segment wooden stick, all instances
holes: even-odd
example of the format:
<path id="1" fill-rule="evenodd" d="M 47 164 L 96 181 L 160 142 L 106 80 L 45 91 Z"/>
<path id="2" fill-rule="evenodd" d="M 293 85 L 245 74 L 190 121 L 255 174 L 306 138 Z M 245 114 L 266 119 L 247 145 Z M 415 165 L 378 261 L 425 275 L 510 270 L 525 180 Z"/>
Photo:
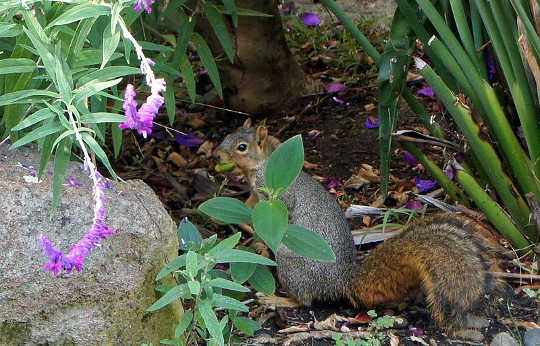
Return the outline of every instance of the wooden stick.
<path id="1" fill-rule="evenodd" d="M 530 280 L 540 280 L 540 275 L 530 274 L 509 273 L 499 272 L 491 272 L 489 273 L 496 277 L 507 278 L 517 279 Z"/>

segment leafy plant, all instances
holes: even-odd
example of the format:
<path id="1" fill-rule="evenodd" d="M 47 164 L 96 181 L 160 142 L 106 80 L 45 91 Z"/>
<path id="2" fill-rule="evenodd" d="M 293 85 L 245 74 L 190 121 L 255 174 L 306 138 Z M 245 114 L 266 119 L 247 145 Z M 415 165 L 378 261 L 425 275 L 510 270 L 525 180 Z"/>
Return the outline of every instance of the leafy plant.
<path id="1" fill-rule="evenodd" d="M 286 206 L 279 198 L 294 182 L 302 168 L 304 160 L 304 151 L 301 136 L 297 135 L 286 141 L 275 150 L 269 159 L 265 173 L 265 186 L 261 189 L 268 197 L 268 201 L 259 201 L 253 209 L 233 198 L 221 197 L 213 198 L 199 205 L 199 210 L 205 214 L 223 222 L 232 224 L 245 223 L 252 223 L 256 233 L 270 248 L 276 254 L 281 243 L 297 254 L 321 261 L 335 261 L 335 255 L 324 239 L 317 233 L 297 225 L 288 224 L 288 212 Z"/>
<path id="2" fill-rule="evenodd" d="M 180 345 L 195 345 L 206 339 L 210 345 L 223 345 L 239 341 L 235 334 L 239 331 L 251 337 L 261 326 L 256 322 L 240 314 L 248 311 L 248 307 L 234 297 L 250 291 L 239 283 L 231 280 L 233 264 L 260 266 L 267 271 L 259 271 L 260 281 L 268 280 L 268 276 L 272 277 L 266 266 L 274 266 L 275 262 L 265 257 L 244 250 L 234 249 L 240 239 L 241 234 L 237 233 L 230 237 L 219 242 L 216 235 L 206 239 L 202 239 L 195 226 L 185 218 L 180 224 L 178 234 L 181 247 L 186 252 L 174 259 L 164 267 L 156 277 L 157 282 L 172 273 L 178 285 L 156 287 L 164 295 L 146 310 L 152 312 L 165 307 L 178 299 L 182 300 L 185 311 L 175 331 L 174 339 L 161 340 L 161 344 Z M 226 312 L 223 316 L 219 317 L 214 308 L 220 308 Z M 221 267 L 217 267 L 218 264 L 230 264 L 230 272 Z"/>
<path id="3" fill-rule="evenodd" d="M 386 335 L 383 330 L 391 328 L 394 326 L 394 319 L 390 316 L 384 316 L 377 318 L 377 313 L 373 310 L 369 310 L 367 313 L 369 316 L 376 319 L 370 322 L 368 329 L 367 327 L 368 334 L 362 338 L 357 340 L 351 339 L 346 339 L 342 337 L 342 335 L 337 333 L 333 334 L 332 339 L 336 341 L 336 345 L 341 346 L 347 345 L 348 346 L 380 346 L 386 338 Z"/>

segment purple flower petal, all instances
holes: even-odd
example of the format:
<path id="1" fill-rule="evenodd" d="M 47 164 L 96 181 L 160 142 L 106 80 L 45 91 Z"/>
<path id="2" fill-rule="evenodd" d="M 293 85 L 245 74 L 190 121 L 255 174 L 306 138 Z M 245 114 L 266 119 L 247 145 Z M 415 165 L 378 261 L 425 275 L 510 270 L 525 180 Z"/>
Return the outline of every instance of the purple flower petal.
<path id="1" fill-rule="evenodd" d="M 335 177 L 331 176 L 328 177 L 328 181 L 327 188 L 330 189 L 335 188 L 341 186 L 342 186 L 341 182 L 336 179 Z"/>
<path id="2" fill-rule="evenodd" d="M 304 24 L 307 26 L 316 26 L 320 24 L 321 22 L 320 18 L 315 14 L 313 13 L 305 12 L 299 16 L 303 21 L 303 25 Z"/>
<path id="3" fill-rule="evenodd" d="M 126 87 L 123 106 L 126 117 L 126 121 L 118 126 L 121 130 L 128 128 L 137 130 L 139 134 L 146 138 L 148 134 L 152 134 L 153 121 L 164 102 L 164 98 L 159 94 L 165 91 L 165 81 L 162 79 L 154 79 L 151 86 L 152 94 L 147 99 L 145 103 L 137 111 L 137 103 L 135 99 L 136 94 L 133 85 L 129 84 Z"/>
<path id="4" fill-rule="evenodd" d="M 465 154 L 461 152 L 457 152 L 453 154 L 454 159 L 459 163 L 462 163 L 463 162 L 465 158 Z"/>
<path id="5" fill-rule="evenodd" d="M 421 193 L 429 192 L 430 191 L 434 189 L 437 184 L 437 182 L 436 181 L 428 180 L 424 180 L 417 177 L 415 177 L 415 182 L 416 186 Z"/>
<path id="6" fill-rule="evenodd" d="M 350 104 L 350 102 L 347 102 L 334 96 L 333 98 L 332 96 L 333 101 L 337 103 L 337 104 L 346 105 L 344 106 L 349 106 Z"/>
<path id="7" fill-rule="evenodd" d="M 450 167 L 448 168 L 444 171 L 447 177 L 451 180 L 455 179 L 454 178 L 454 170 Z"/>
<path id="8" fill-rule="evenodd" d="M 341 91 L 346 89 L 347 88 L 346 85 L 345 85 L 341 83 L 331 83 L 326 86 L 326 88 L 328 93 L 332 93 Z"/>
<path id="9" fill-rule="evenodd" d="M 365 126 L 369 129 L 374 129 L 379 128 L 379 120 L 378 118 L 368 117 L 365 122 Z"/>
<path id="10" fill-rule="evenodd" d="M 427 97 L 434 98 L 435 96 L 435 94 L 432 88 L 428 87 L 426 87 L 417 91 L 417 94 L 421 96 L 425 96 Z"/>
<path id="11" fill-rule="evenodd" d="M 403 151 L 402 153 L 404 161 L 408 164 L 414 166 L 418 165 L 419 162 L 418 161 L 411 153 L 407 151 Z"/>
<path id="12" fill-rule="evenodd" d="M 494 60 L 488 48 L 486 51 L 486 60 L 488 68 L 488 77 L 491 82 L 496 74 L 496 70 Z"/>
<path id="13" fill-rule="evenodd" d="M 406 205 L 405 207 L 408 209 L 415 210 L 423 210 L 424 206 L 422 203 L 416 200 L 409 200 Z"/>
<path id="14" fill-rule="evenodd" d="M 151 7 L 149 6 L 155 2 L 155 0 L 136 0 L 135 2 L 134 11 L 137 12 L 144 8 L 149 15 L 152 11 Z"/>
<path id="15" fill-rule="evenodd" d="M 68 179 L 68 185 L 71 186 L 77 186 L 82 187 L 83 185 L 83 184 L 73 178 L 69 178 L 71 179 Z"/>
<path id="16" fill-rule="evenodd" d="M 189 147 L 193 147 L 201 145 L 205 141 L 195 135 L 188 133 L 181 133 L 175 136 L 175 141 L 181 145 Z"/>

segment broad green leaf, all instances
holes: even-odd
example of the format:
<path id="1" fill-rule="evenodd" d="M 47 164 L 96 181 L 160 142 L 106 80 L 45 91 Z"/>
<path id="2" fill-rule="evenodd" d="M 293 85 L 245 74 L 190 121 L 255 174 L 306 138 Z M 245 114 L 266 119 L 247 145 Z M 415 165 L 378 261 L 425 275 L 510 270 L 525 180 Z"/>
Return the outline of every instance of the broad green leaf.
<path id="1" fill-rule="evenodd" d="M 230 12 L 232 19 L 233 24 L 235 28 L 238 26 L 238 14 L 236 6 L 234 0 L 222 0 L 226 9 Z"/>
<path id="2" fill-rule="evenodd" d="M 249 279 L 253 274 L 257 266 L 256 264 L 250 263 L 231 263 L 230 266 L 231 275 L 232 277 L 236 282 L 243 283 Z"/>
<path id="3" fill-rule="evenodd" d="M 223 334 L 215 313 L 212 308 L 212 305 L 209 299 L 202 299 L 199 303 L 199 312 L 205 324 L 207 329 L 212 337 L 217 340 L 220 345 L 224 344 Z"/>
<path id="4" fill-rule="evenodd" d="M 247 288 L 237 283 L 221 278 L 217 278 L 212 280 L 208 284 L 213 287 L 218 287 L 235 291 L 243 292 L 247 292 L 251 291 Z"/>
<path id="5" fill-rule="evenodd" d="M 87 66 L 101 64 L 103 58 L 101 49 L 83 49 L 79 55 L 75 57 L 75 61 L 73 64 L 72 68 L 82 67 Z M 109 61 L 113 61 L 123 56 L 115 51 L 109 59 Z"/>
<path id="6" fill-rule="evenodd" d="M 98 82 L 92 81 L 87 83 L 76 90 L 74 97 L 74 103 L 78 103 L 91 96 L 95 95 L 102 90 L 109 88 L 116 85 L 121 82 L 122 78 L 116 79 L 104 82 Z"/>
<path id="7" fill-rule="evenodd" d="M 170 273 L 177 270 L 182 267 L 186 266 L 186 254 L 183 254 L 175 258 L 164 267 L 158 274 L 156 278 L 156 281 L 160 280 L 166 276 Z"/>
<path id="8" fill-rule="evenodd" d="M 169 53 L 175 51 L 171 48 L 163 45 L 145 41 L 138 41 L 139 45 L 140 44 L 144 51 L 150 51 L 165 52 Z"/>
<path id="9" fill-rule="evenodd" d="M 31 41 L 38 53 L 46 70 L 48 75 L 53 82 L 55 82 L 55 68 L 56 60 L 54 56 L 50 41 L 46 34 L 34 15 L 30 14 L 30 11 L 23 11 L 25 23 L 29 28 L 23 27 L 24 32 Z"/>
<path id="10" fill-rule="evenodd" d="M 56 135 L 49 135 L 44 139 L 42 148 L 41 150 L 42 152 L 40 160 L 40 166 L 38 172 L 38 179 L 41 179 L 43 173 L 47 163 L 48 163 L 50 158 L 52 154 L 52 146 L 55 141 L 56 137 Z"/>
<path id="11" fill-rule="evenodd" d="M 241 232 L 238 232 L 233 235 L 232 236 L 221 241 L 214 247 L 210 250 L 209 250 L 207 254 L 211 256 L 217 253 L 226 249 L 232 249 L 237 245 L 239 241 L 241 236 Z"/>
<path id="12" fill-rule="evenodd" d="M 108 170 L 111 175 L 116 179 L 118 179 L 118 177 L 111 166 L 107 156 L 103 150 L 95 140 L 93 137 L 86 133 L 81 133 L 81 135 L 84 141 L 96 155 Z"/>
<path id="13" fill-rule="evenodd" d="M 101 112 L 97 112 L 95 113 L 90 113 L 82 115 L 80 121 L 85 124 L 94 123 L 123 123 L 127 118 L 123 115 L 113 113 Z"/>
<path id="14" fill-rule="evenodd" d="M 171 289 L 163 296 L 150 306 L 146 311 L 150 312 L 155 311 L 162 308 L 166 306 L 172 302 L 180 298 L 187 299 L 191 297 L 187 284 L 182 284 Z"/>
<path id="15" fill-rule="evenodd" d="M 103 32 L 103 44 L 102 48 L 103 52 L 103 57 L 100 69 L 103 69 L 117 48 L 119 43 L 120 37 L 121 32 L 118 30 L 113 33 L 111 29 L 110 23 Z"/>
<path id="16" fill-rule="evenodd" d="M 12 150 L 32 142 L 38 139 L 43 138 L 59 131 L 62 129 L 61 125 L 57 121 L 53 121 L 33 130 L 26 135 L 22 138 L 18 140 L 10 146 L 10 150 Z"/>
<path id="17" fill-rule="evenodd" d="M 194 44 L 204 66 L 208 72 L 210 78 L 219 96 L 223 99 L 223 93 L 218 70 L 215 60 L 210 49 L 205 41 L 199 33 L 193 33 L 192 40 Z"/>
<path id="18" fill-rule="evenodd" d="M 12 131 L 18 131 L 26 128 L 35 124 L 39 122 L 50 118 L 54 116 L 56 114 L 52 112 L 51 111 L 51 110 L 47 108 L 42 108 L 27 117 L 14 127 L 13 126 Z"/>
<path id="19" fill-rule="evenodd" d="M 65 174 L 70 160 L 73 141 L 73 137 L 70 136 L 61 141 L 57 148 L 55 152 L 54 164 L 53 183 L 53 197 L 51 213 L 50 214 L 52 218 L 56 210 L 60 197 L 64 180 Z"/>
<path id="20" fill-rule="evenodd" d="M 16 24 L 12 23 L 6 25 L 4 21 L 0 27 L 0 38 L 16 37 L 21 34 L 22 34 L 23 30 L 21 25 Z M 1 14 L 2 10 L 0 10 Z"/>
<path id="21" fill-rule="evenodd" d="M 253 263 L 276 266 L 275 262 L 265 257 L 245 251 L 233 249 L 228 250 L 224 250 L 212 256 L 216 263 L 229 263 L 234 262 Z"/>
<path id="22" fill-rule="evenodd" d="M 187 22 L 181 26 L 178 34 L 178 38 L 173 58 L 172 67 L 176 69 L 179 63 L 180 63 L 182 58 L 186 56 L 185 53 L 192 36 L 194 27 L 196 23 L 196 17 L 190 17 L 191 20 Z"/>
<path id="23" fill-rule="evenodd" d="M 273 295 L 275 291 L 275 280 L 270 270 L 265 266 L 261 265 L 257 265 L 257 267 L 255 271 L 248 281 L 257 291 L 265 293 L 267 295 Z"/>
<path id="24" fill-rule="evenodd" d="M 195 252 L 191 251 L 190 250 L 187 254 L 186 259 L 186 270 L 189 274 L 192 277 L 196 276 L 197 272 L 196 273 L 197 263 L 197 256 Z"/>
<path id="25" fill-rule="evenodd" d="M 304 161 L 304 150 L 301 135 L 296 135 L 286 141 L 277 148 L 272 154 L 267 165 L 265 173 L 265 185 L 270 188 L 279 193 L 284 191 L 291 185 L 292 185 L 302 169 Z"/>
<path id="26" fill-rule="evenodd" d="M 283 244 L 296 254 L 309 258 L 325 262 L 335 262 L 336 258 L 334 252 L 328 244 L 319 234 L 300 226 L 292 224 L 288 224 L 287 231 L 283 239 Z"/>
<path id="27" fill-rule="evenodd" d="M 26 73 L 33 72 L 37 67 L 36 62 L 30 59 L 24 58 L 9 58 L 5 59 L 0 59 L 0 74 Z"/>
<path id="28" fill-rule="evenodd" d="M 174 123 L 176 112 L 176 99 L 175 94 L 174 79 L 169 76 L 165 77 L 167 87 L 163 95 L 164 96 L 166 109 L 170 125 L 172 126 Z"/>
<path id="29" fill-rule="evenodd" d="M 253 210 L 238 200 L 230 197 L 215 197 L 201 204 L 198 209 L 205 214 L 224 222 L 234 224 L 247 223 L 251 223 L 252 219 Z"/>
<path id="30" fill-rule="evenodd" d="M 75 34 L 72 39 L 68 52 L 68 60 L 71 66 L 74 58 L 79 56 L 90 32 L 98 17 L 94 17 L 81 20 L 78 25 Z"/>
<path id="31" fill-rule="evenodd" d="M 192 295 L 198 295 L 200 292 L 200 284 L 198 281 L 192 280 L 187 283 L 188 285 L 188 287 Z"/>
<path id="32" fill-rule="evenodd" d="M 178 230 L 178 236 L 180 249 L 185 251 L 190 250 L 194 250 L 198 248 L 201 244 L 202 239 L 200 234 L 196 227 L 185 217 L 180 223 Z"/>
<path id="33" fill-rule="evenodd" d="M 65 59 L 61 51 L 60 43 L 55 46 L 55 55 L 56 59 L 54 64 L 55 80 L 55 84 L 57 87 L 62 99 L 64 103 L 69 104 L 71 100 L 72 91 L 73 87 L 73 83 L 71 75 L 71 71 L 63 63 Z"/>
<path id="34" fill-rule="evenodd" d="M 206 3 L 204 10 L 208 20 L 213 28 L 215 33 L 223 48 L 231 63 L 235 62 L 234 61 L 234 54 L 233 47 L 229 32 L 220 12 L 219 12 L 215 6 L 209 3 Z"/>
<path id="35" fill-rule="evenodd" d="M 231 310 L 236 310 L 240 311 L 247 312 L 249 311 L 248 307 L 236 299 L 225 296 L 219 294 L 215 294 L 214 297 L 214 306 L 223 308 Z"/>
<path id="36" fill-rule="evenodd" d="M 245 334 L 249 336 L 254 336 L 254 332 L 260 329 L 261 325 L 257 322 L 249 318 L 245 317 L 236 317 L 233 321 L 234 326 Z"/>
<path id="37" fill-rule="evenodd" d="M 123 4 L 119 1 L 114 3 L 111 12 L 111 30 L 113 34 L 116 32 L 116 27 L 118 22 L 120 18 L 120 12 L 121 12 L 123 8 Z"/>
<path id="38" fill-rule="evenodd" d="M 286 231 L 288 223 L 288 212 L 284 203 L 280 200 L 274 200 L 272 201 L 260 201 L 255 207 L 252 218 L 255 231 L 270 248 L 276 254 L 279 245 Z"/>
<path id="39" fill-rule="evenodd" d="M 180 63 L 180 69 L 182 73 L 183 77 L 191 102 L 194 103 L 196 99 L 196 86 L 195 77 L 193 72 L 193 68 L 188 58 L 184 54 L 184 56 Z"/>
<path id="40" fill-rule="evenodd" d="M 28 100 L 28 104 L 29 103 L 36 99 L 36 96 L 41 96 L 49 98 L 59 98 L 60 96 L 58 93 L 46 90 L 30 89 L 26 90 L 23 90 L 11 92 L 0 96 L 0 106 L 3 106 L 16 103 L 18 101 L 23 101 Z"/>
<path id="41" fill-rule="evenodd" d="M 47 26 L 47 28 L 58 25 L 62 25 L 71 23 L 87 18 L 100 17 L 98 16 L 110 14 L 111 9 L 109 7 L 97 5 L 93 3 L 84 3 L 67 9 L 63 14 L 58 17 Z"/>
<path id="42" fill-rule="evenodd" d="M 190 325 L 193 319 L 193 312 L 190 310 L 186 310 L 183 315 L 180 322 L 175 330 L 175 334 L 174 334 L 176 339 L 180 338 Z"/>
<path id="43" fill-rule="evenodd" d="M 116 78 L 121 77 L 128 75 L 136 75 L 141 74 L 140 68 L 133 67 L 129 66 L 110 66 L 87 74 L 83 76 L 78 80 L 77 85 L 79 87 L 92 81 L 97 82 L 105 82 Z"/>

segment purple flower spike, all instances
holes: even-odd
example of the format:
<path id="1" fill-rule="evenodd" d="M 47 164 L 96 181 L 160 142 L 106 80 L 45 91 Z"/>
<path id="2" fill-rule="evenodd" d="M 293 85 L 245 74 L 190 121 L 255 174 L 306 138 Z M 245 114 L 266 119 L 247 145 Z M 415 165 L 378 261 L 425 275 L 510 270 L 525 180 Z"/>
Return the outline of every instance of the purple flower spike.
<path id="1" fill-rule="evenodd" d="M 414 200 L 409 200 L 406 205 L 405 207 L 408 209 L 415 210 L 423 210 L 424 206 L 421 202 Z"/>
<path id="2" fill-rule="evenodd" d="M 300 15 L 300 17 L 303 21 L 303 24 L 307 26 L 316 26 L 320 24 L 321 23 L 321 19 L 315 14 L 314 13 L 304 12 L 304 13 Z"/>
<path id="3" fill-rule="evenodd" d="M 201 145 L 205 141 L 193 134 L 187 133 L 181 133 L 175 136 L 175 141 L 181 145 L 189 147 L 193 147 Z"/>
<path id="4" fill-rule="evenodd" d="M 152 93 L 147 99 L 145 103 L 137 111 L 137 103 L 135 99 L 136 94 L 133 85 L 129 84 L 126 86 L 125 99 L 123 105 L 126 117 L 126 121 L 118 126 L 121 130 L 128 128 L 135 129 L 145 138 L 152 133 L 152 125 L 153 121 L 164 102 L 164 98 L 159 94 L 165 91 L 165 81 L 162 79 L 155 79 L 152 83 L 151 87 Z"/>
<path id="5" fill-rule="evenodd" d="M 369 129 L 374 129 L 379 128 L 379 120 L 378 118 L 368 117 L 365 122 L 365 126 Z"/>
<path id="6" fill-rule="evenodd" d="M 328 93 L 332 93 L 341 91 L 346 89 L 347 88 L 346 85 L 345 85 L 341 83 L 331 83 L 326 86 L 326 88 Z"/>
<path id="7" fill-rule="evenodd" d="M 152 4 L 156 1 L 154 0 L 136 0 L 135 3 L 134 11 L 137 12 L 144 8 L 144 9 L 149 15 L 152 11 L 152 10 L 150 6 Z"/>
<path id="8" fill-rule="evenodd" d="M 435 94 L 432 88 L 428 87 L 426 87 L 417 91 L 417 94 L 421 96 L 425 96 L 430 98 L 434 98 L 435 96 Z"/>
<path id="9" fill-rule="evenodd" d="M 419 162 L 418 161 L 411 153 L 407 151 L 404 151 L 402 152 L 404 161 L 408 164 L 414 166 L 418 165 Z"/>
<path id="10" fill-rule="evenodd" d="M 434 189 L 437 184 L 437 182 L 436 181 L 428 180 L 424 180 L 417 177 L 415 177 L 415 182 L 416 186 L 421 193 L 425 193 L 430 191 Z"/>

